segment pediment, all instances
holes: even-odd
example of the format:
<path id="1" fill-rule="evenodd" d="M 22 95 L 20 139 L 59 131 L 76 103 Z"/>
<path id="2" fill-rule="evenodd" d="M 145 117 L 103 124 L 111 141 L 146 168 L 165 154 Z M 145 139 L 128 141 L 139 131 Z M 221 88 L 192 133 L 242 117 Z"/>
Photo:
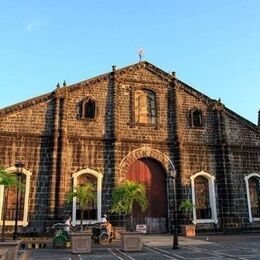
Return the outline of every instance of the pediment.
<path id="1" fill-rule="evenodd" d="M 118 70 L 116 72 L 119 79 L 122 78 L 129 81 L 138 81 L 142 82 L 144 78 L 149 81 L 152 82 L 163 82 L 167 83 L 171 81 L 172 80 L 172 76 L 148 62 L 144 61 L 126 67 Z"/>

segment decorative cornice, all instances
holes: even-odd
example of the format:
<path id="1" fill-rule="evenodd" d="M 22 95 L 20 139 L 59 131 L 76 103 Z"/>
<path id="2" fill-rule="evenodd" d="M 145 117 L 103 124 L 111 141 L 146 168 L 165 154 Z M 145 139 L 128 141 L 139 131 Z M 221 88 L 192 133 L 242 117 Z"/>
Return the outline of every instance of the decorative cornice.
<path id="1" fill-rule="evenodd" d="M 218 149 L 224 146 L 226 146 L 230 149 L 244 150 L 248 149 L 259 150 L 260 153 L 260 145 L 253 145 L 241 144 L 223 143 L 209 144 L 211 143 L 197 143 L 193 142 L 185 143 L 186 142 L 182 143 L 182 146 L 186 148 L 190 148 L 194 149 L 194 147 L 201 149 L 202 148 L 211 148 L 209 149 L 216 148 Z"/>
<path id="2" fill-rule="evenodd" d="M 212 101 L 214 104 L 215 100 L 205 95 L 192 87 L 181 81 L 177 79 L 175 79 L 175 86 L 176 90 L 182 89 L 183 90 L 189 94 L 193 96 L 198 99 L 198 100 L 203 102 L 208 106 L 212 105 Z"/>
<path id="3" fill-rule="evenodd" d="M 242 123 L 252 130 L 259 135 L 260 138 L 260 136 L 259 127 L 253 123 L 239 115 L 233 111 L 225 107 L 225 108 L 224 112 L 230 116 L 234 119 Z"/>
<path id="4" fill-rule="evenodd" d="M 11 113 L 28 107 L 33 106 L 42 102 L 44 102 L 52 98 L 54 94 L 54 92 L 51 92 L 28 100 L 18 103 L 2 109 L 0 109 L 0 116 L 3 116 Z"/>
<path id="5" fill-rule="evenodd" d="M 53 135 L 49 135 L 38 133 L 31 133 L 27 132 L 29 133 L 23 132 L 14 132 L 0 131 L 0 136 L 3 137 L 11 137 L 20 138 L 22 137 L 29 138 L 27 137 L 32 138 L 51 138 L 52 136 Z"/>
<path id="6" fill-rule="evenodd" d="M 107 81 L 109 78 L 110 73 L 107 73 L 102 75 L 83 81 L 66 87 L 69 92 L 71 92 L 75 90 L 80 89 L 82 87 L 87 87 L 89 86 L 98 84 L 104 81 Z M 62 88 L 61 89 L 62 91 Z"/>
<path id="7" fill-rule="evenodd" d="M 126 77 L 123 79 L 120 80 L 126 84 L 137 83 L 147 85 L 154 85 L 152 86 L 156 85 L 161 86 L 161 85 L 166 86 L 168 85 L 165 83 L 160 82 L 162 81 L 155 81 L 151 80 L 147 81 L 147 80 L 134 79 L 130 77 Z"/>

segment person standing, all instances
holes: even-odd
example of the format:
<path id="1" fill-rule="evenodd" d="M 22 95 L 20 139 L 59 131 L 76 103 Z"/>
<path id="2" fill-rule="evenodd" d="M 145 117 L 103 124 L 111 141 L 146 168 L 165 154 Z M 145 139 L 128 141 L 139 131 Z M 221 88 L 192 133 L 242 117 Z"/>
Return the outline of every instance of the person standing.
<path id="1" fill-rule="evenodd" d="M 70 237 L 70 233 L 72 225 L 71 224 L 71 219 L 72 221 L 71 216 L 68 216 L 65 222 L 64 230 L 66 233 L 67 237 Z"/>

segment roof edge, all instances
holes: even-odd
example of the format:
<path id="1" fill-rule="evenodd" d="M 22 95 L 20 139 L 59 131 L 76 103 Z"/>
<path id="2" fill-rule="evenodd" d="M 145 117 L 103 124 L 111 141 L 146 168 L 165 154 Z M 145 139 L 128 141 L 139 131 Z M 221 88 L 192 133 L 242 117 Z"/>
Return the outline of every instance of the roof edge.
<path id="1" fill-rule="evenodd" d="M 16 111 L 20 109 L 26 108 L 34 105 L 45 101 L 50 99 L 52 96 L 54 92 L 49 92 L 49 93 L 38 96 L 21 102 L 14 104 L 10 106 L 8 106 L 4 108 L 0 109 L 0 116 L 2 116 Z"/>
<path id="2" fill-rule="evenodd" d="M 235 119 L 241 122 L 242 123 L 243 123 L 252 130 L 257 131 L 255 132 L 259 133 L 259 127 L 255 124 L 247 119 L 238 114 L 232 110 L 226 107 L 224 107 L 225 112 Z"/>

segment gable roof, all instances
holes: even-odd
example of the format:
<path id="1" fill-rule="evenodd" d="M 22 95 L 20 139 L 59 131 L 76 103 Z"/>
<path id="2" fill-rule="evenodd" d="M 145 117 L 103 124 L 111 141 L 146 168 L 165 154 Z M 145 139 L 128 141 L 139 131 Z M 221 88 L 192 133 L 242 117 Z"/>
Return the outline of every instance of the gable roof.
<path id="1" fill-rule="evenodd" d="M 71 92 L 79 88 L 83 85 L 86 86 L 101 82 L 108 79 L 111 74 L 111 70 L 110 72 L 99 75 L 67 86 L 58 88 L 53 91 L 43 95 L 32 98 L 4 108 L 0 109 L 0 116 L 16 111 L 20 109 L 32 106 L 38 103 L 44 102 L 52 98 L 55 94 L 57 92 L 62 94 L 63 92 L 67 91 Z M 179 88 L 181 88 L 188 93 L 202 100 L 207 104 L 215 104 L 217 101 L 200 92 L 194 88 L 180 80 L 176 78 L 172 75 L 164 71 L 152 64 L 146 61 L 142 61 L 116 70 L 115 71 L 117 75 L 122 75 L 130 70 L 136 70 L 134 69 L 144 68 L 155 74 L 163 80 L 170 83 L 174 77 Z M 222 104 L 221 104 L 223 111 L 235 119 L 241 122 L 246 125 L 251 129 L 258 132 L 259 130 L 258 126 L 229 109 Z"/>
<path id="2" fill-rule="evenodd" d="M 108 72 L 79 82 L 63 87 L 58 88 L 51 92 L 38 96 L 32 98 L 12 105 L 4 108 L 0 109 L 0 116 L 3 115 L 11 113 L 24 108 L 32 106 L 39 103 L 44 102 L 52 98 L 55 94 L 57 92 L 61 93 L 67 91 L 71 91 L 75 90 L 79 88 L 83 85 L 87 86 L 90 85 L 103 81 L 103 80 L 107 80 L 111 72 Z M 146 61 L 141 61 L 143 62 L 136 63 L 116 70 L 117 74 L 121 75 L 125 73 L 131 69 L 136 69 L 134 68 L 144 67 L 155 73 L 162 78 L 167 81 L 170 81 L 171 77 L 171 75 L 158 68 L 150 63 Z"/>

